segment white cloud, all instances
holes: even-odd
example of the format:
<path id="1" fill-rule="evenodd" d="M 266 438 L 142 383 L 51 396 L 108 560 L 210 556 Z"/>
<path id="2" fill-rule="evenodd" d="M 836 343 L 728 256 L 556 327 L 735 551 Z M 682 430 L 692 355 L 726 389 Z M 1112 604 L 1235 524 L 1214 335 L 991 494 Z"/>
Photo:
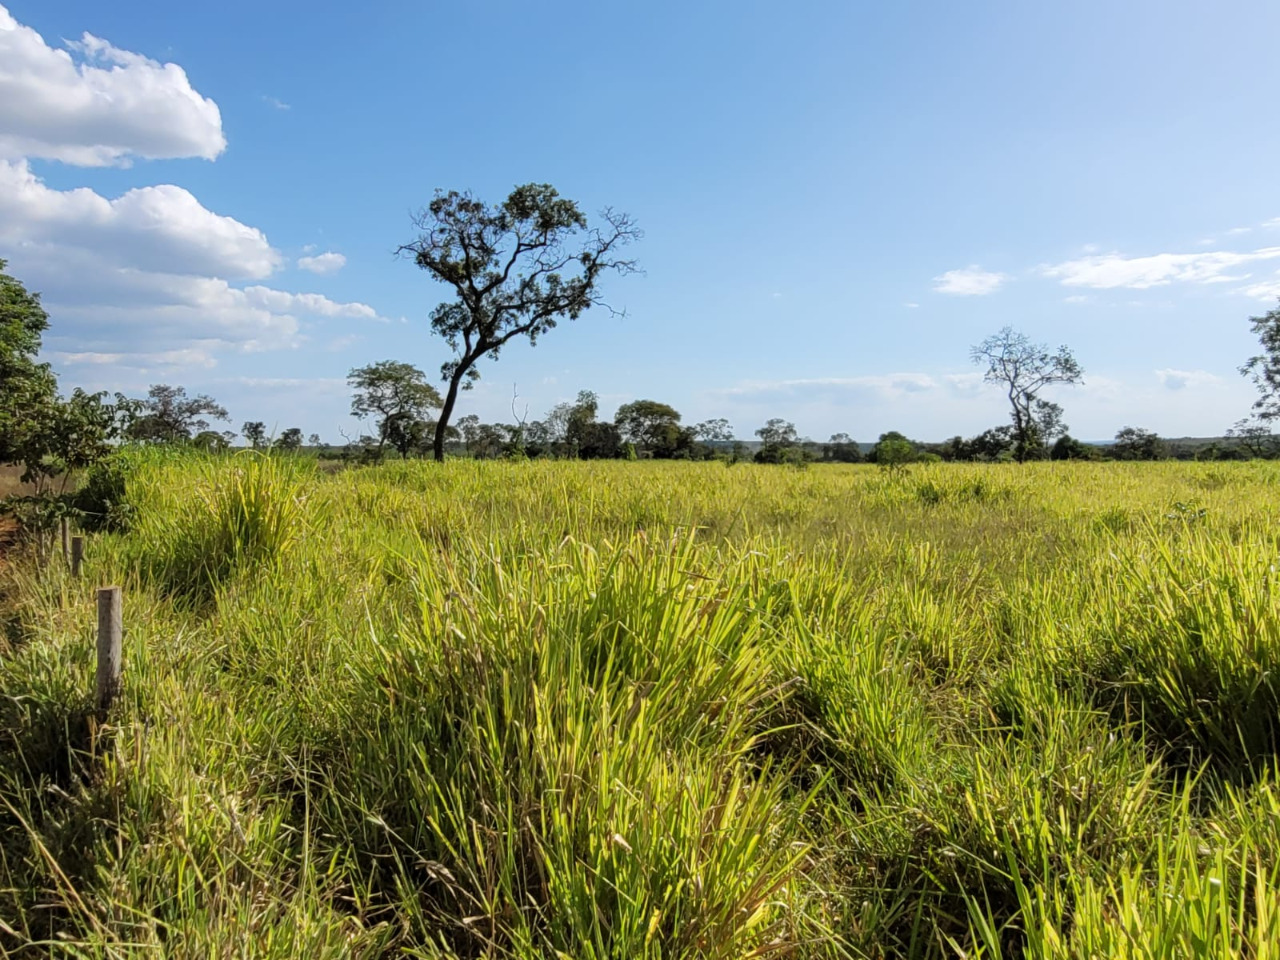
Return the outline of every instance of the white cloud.
<path id="1" fill-rule="evenodd" d="M 910 309 L 914 309 L 919 307 L 919 303 L 913 302 L 907 302 L 903 304 L 905 307 Z"/>
<path id="2" fill-rule="evenodd" d="M 83 166 L 123 165 L 132 156 L 154 159 L 189 157 L 216 158 L 226 147 L 217 103 L 194 91 L 184 71 L 175 64 L 161 64 L 144 56 L 119 49 L 87 32 L 80 41 L 66 43 L 71 52 L 50 48 L 36 31 L 18 23 L 4 6 L 0 5 L 0 158 L 40 157 Z"/>
<path id="3" fill-rule="evenodd" d="M 991 294 L 998 290 L 1008 279 L 1004 274 L 984 270 L 975 264 L 966 268 L 951 270 L 933 279 L 934 289 L 942 293 L 964 296 L 979 296 Z"/>
<path id="4" fill-rule="evenodd" d="M 50 357 L 60 365 L 75 366 L 83 365 L 124 367 L 134 369 L 145 370 L 157 367 L 188 368 L 213 368 L 217 361 L 209 351 L 197 348 L 179 350 L 129 354 L 96 352 L 81 352 L 77 353 L 55 352 Z"/>
<path id="5" fill-rule="evenodd" d="M 50 358 L 60 365 L 78 367 L 103 381 L 142 370 L 213 367 L 221 354 L 293 348 L 309 339 L 308 328 L 329 320 L 383 320 L 370 305 L 242 282 L 267 280 L 285 261 L 259 229 L 206 209 L 189 191 L 171 184 L 137 187 L 111 199 L 87 188 L 55 190 L 31 170 L 28 157 L 48 157 L 81 164 L 124 163 L 131 157 L 217 156 L 225 144 L 216 105 L 194 93 L 181 69 L 116 49 L 91 35 L 70 46 L 80 59 L 51 48 L 0 6 L 0 251 L 25 283 L 42 293 L 53 322 L 44 339 Z M 322 266 L 335 269 L 342 256 L 332 253 L 314 259 Z M 323 330 L 329 339 L 342 331 Z"/>
<path id="6" fill-rule="evenodd" d="M 1089 297 L 1085 295 L 1072 295 L 1064 298 L 1063 302 L 1070 304 L 1081 304 L 1089 301 Z"/>
<path id="7" fill-rule="evenodd" d="M 291 105 L 274 97 L 264 95 L 260 98 L 264 103 L 278 110 L 287 111 L 291 109 Z"/>
<path id="8" fill-rule="evenodd" d="M 1280 274 L 1275 278 L 1245 287 L 1240 291 L 1251 297 L 1261 300 L 1274 300 L 1280 297 Z"/>
<path id="9" fill-rule="evenodd" d="M 346 257 L 340 253 L 332 252 L 327 252 L 314 256 L 305 256 L 298 259 L 297 264 L 299 268 L 317 274 L 326 274 L 336 272 L 346 265 Z"/>
<path id="10" fill-rule="evenodd" d="M 1062 285 L 1100 289 L 1128 288 L 1145 289 L 1177 282 L 1196 283 L 1235 282 L 1243 277 L 1229 275 L 1227 271 L 1250 263 L 1280 258 L 1280 247 L 1271 247 L 1243 253 L 1220 251 L 1183 254 L 1159 254 L 1143 257 L 1126 257 L 1118 253 L 1090 256 L 1043 268 L 1044 275 L 1061 281 Z"/>
<path id="11" fill-rule="evenodd" d="M 102 261 L 129 268 L 154 271 L 220 274 L 238 279 L 264 279 L 280 266 L 282 259 L 260 230 L 205 209 L 190 192 L 170 184 L 132 189 L 112 201 L 85 187 L 64 192 L 48 188 L 30 169 L 26 161 L 0 161 L 0 242 L 13 249 L 24 245 L 63 244 L 95 250 Z"/>
<path id="12" fill-rule="evenodd" d="M 1163 386 L 1171 390 L 1181 390 L 1220 382 L 1221 378 L 1211 373 L 1201 370 L 1188 371 L 1173 369 L 1160 369 L 1155 371 L 1155 374 Z"/>
<path id="13" fill-rule="evenodd" d="M 892 398 L 938 390 L 947 384 L 925 373 L 896 373 L 885 375 L 873 375 L 853 377 L 828 377 L 744 382 L 715 392 L 726 398 L 751 402 L 799 401 L 804 402 L 839 399 L 873 395 L 884 398 Z"/>

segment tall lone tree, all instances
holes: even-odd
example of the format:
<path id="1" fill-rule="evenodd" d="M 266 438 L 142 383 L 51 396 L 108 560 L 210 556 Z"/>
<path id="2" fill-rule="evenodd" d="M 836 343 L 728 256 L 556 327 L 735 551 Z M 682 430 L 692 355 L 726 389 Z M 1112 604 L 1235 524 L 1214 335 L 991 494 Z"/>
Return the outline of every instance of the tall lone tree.
<path id="1" fill-rule="evenodd" d="M 1037 406 L 1038 394 L 1044 387 L 1054 384 L 1080 384 L 1083 379 L 1083 370 L 1067 346 L 1061 346 L 1055 354 L 1045 345 L 1031 342 L 1027 336 L 1006 326 L 997 333 L 972 348 L 971 357 L 974 363 L 988 365 L 983 380 L 1004 386 L 1011 406 L 1015 460 L 1024 463 L 1043 443 L 1038 424 L 1045 405 Z M 1061 412 L 1058 408 L 1055 419 L 1060 420 Z"/>
<path id="2" fill-rule="evenodd" d="M 1251 330 L 1258 338 L 1263 352 L 1252 357 L 1240 368 L 1240 372 L 1251 379 L 1261 394 L 1253 406 L 1256 417 L 1263 422 L 1280 418 L 1280 308 L 1276 308 L 1259 317 L 1250 317 Z"/>
<path id="3" fill-rule="evenodd" d="M 438 191 L 428 207 L 413 218 L 420 237 L 398 249 L 436 280 L 453 288 L 455 299 L 438 305 L 429 316 L 431 327 L 454 349 L 455 357 L 441 366 L 442 376 L 448 386 L 434 431 L 433 458 L 443 461 L 446 435 L 460 389 L 468 388 L 480 375 L 475 363 L 485 356 L 497 357 L 502 347 L 517 337 L 527 337 L 532 345 L 562 318 L 576 319 L 588 308 L 604 303 L 597 285 L 605 272 L 625 274 L 637 271 L 636 261 L 622 258 L 620 250 L 642 236 L 629 216 L 606 208 L 601 214 L 602 225 L 592 228 L 578 206 L 544 183 L 517 186 L 502 204 L 490 206 L 467 193 Z"/>

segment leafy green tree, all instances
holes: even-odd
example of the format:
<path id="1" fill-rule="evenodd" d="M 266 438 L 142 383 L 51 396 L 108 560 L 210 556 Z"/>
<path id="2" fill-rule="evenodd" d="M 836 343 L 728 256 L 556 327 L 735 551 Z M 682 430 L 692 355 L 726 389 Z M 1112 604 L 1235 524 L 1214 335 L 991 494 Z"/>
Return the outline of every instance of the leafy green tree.
<path id="1" fill-rule="evenodd" d="M 1259 398 L 1255 401 L 1253 408 L 1258 419 L 1267 422 L 1280 417 L 1280 308 L 1275 308 L 1261 316 L 1249 318 L 1252 331 L 1259 339 L 1261 351 L 1240 367 L 1241 374 L 1250 378 L 1259 392 Z"/>
<path id="2" fill-rule="evenodd" d="M 780 463 L 796 457 L 791 451 L 796 450 L 800 441 L 794 424 L 779 418 L 772 418 L 754 432 L 762 443 L 754 458 L 757 463 Z"/>
<path id="3" fill-rule="evenodd" d="M 410 451 L 420 447 L 424 422 L 428 421 L 430 411 L 441 406 L 440 394 L 426 380 L 425 373 L 410 364 L 389 359 L 350 370 L 347 380 L 354 393 L 350 413 L 359 419 L 375 418 L 378 432 L 377 456 L 381 456 L 384 446 L 389 442 L 405 459 Z"/>
<path id="4" fill-rule="evenodd" d="M 188 397 L 184 387 L 159 384 L 150 387 L 146 399 L 141 401 L 139 414 L 128 427 L 128 435 L 132 439 L 156 443 L 169 443 L 189 441 L 195 433 L 209 429 L 209 418 L 225 421 L 229 419 L 228 411 L 207 395 Z"/>
<path id="5" fill-rule="evenodd" d="M 48 364 L 36 362 L 42 336 L 48 325 L 48 316 L 40 304 L 39 295 L 28 291 L 21 282 L 5 273 L 6 261 L 0 258 L 0 462 L 13 462 L 23 459 L 22 448 L 31 442 L 31 433 L 40 419 L 37 413 L 55 401 L 57 389 L 56 380 Z"/>
<path id="6" fill-rule="evenodd" d="M 1145 429 L 1126 426 L 1116 433 L 1115 442 L 1110 451 L 1113 458 L 1120 460 L 1156 460 L 1167 459 L 1169 454 L 1168 444 L 1154 432 Z"/>
<path id="7" fill-rule="evenodd" d="M 235 435 L 227 431 L 220 432 L 212 430 L 204 430 L 192 437 L 192 445 L 200 449 L 212 452 L 222 452 L 228 449 Z"/>
<path id="8" fill-rule="evenodd" d="M 293 427 L 284 430 L 274 443 L 274 448 L 287 452 L 296 452 L 302 447 L 303 441 L 303 431 L 297 427 Z"/>
<path id="9" fill-rule="evenodd" d="M 263 446 L 266 440 L 266 426 L 264 422 L 260 421 L 248 421 L 242 424 L 241 432 L 245 439 L 249 441 L 252 449 L 258 449 Z"/>
<path id="10" fill-rule="evenodd" d="M 915 445 L 904 435 L 896 431 L 890 431 L 880 435 L 869 459 L 891 472 L 896 472 L 902 469 L 905 465 L 916 461 L 918 453 Z"/>
<path id="11" fill-rule="evenodd" d="M 832 435 L 827 443 L 823 445 L 822 450 L 823 459 L 833 462 L 854 463 L 861 462 L 863 458 L 860 447 L 849 434 L 841 432 Z"/>
<path id="12" fill-rule="evenodd" d="M 1245 452 L 1250 458 L 1269 459 L 1280 454 L 1280 437 L 1275 434 L 1268 423 L 1261 419 L 1252 419 L 1245 418 L 1236 422 L 1226 433 L 1227 438 L 1234 440 L 1237 447 Z"/>
<path id="13" fill-rule="evenodd" d="M 1000 384 L 1005 388 L 1012 412 L 1014 459 L 1022 462 L 1036 455 L 1043 445 L 1037 426 L 1037 415 L 1046 416 L 1045 409 L 1036 406 L 1039 392 L 1045 387 L 1055 384 L 1077 384 L 1083 381 L 1083 369 L 1066 346 L 1061 346 L 1056 353 L 1050 353 L 1045 345 L 1033 343 L 1024 334 L 1007 327 L 972 348 L 971 357 L 974 363 L 987 365 L 984 381 Z M 1058 407 L 1057 418 L 1060 423 L 1061 411 Z"/>
<path id="14" fill-rule="evenodd" d="M 1077 439 L 1072 437 L 1068 434 L 1064 434 L 1055 441 L 1050 451 L 1050 459 L 1058 461 L 1065 460 L 1095 460 L 1099 458 L 1096 448 Z"/>
<path id="15" fill-rule="evenodd" d="M 443 461 L 445 432 L 451 420 L 458 393 L 479 378 L 478 360 L 496 356 L 514 338 L 527 338 L 532 345 L 562 319 L 576 320 L 586 309 L 603 303 L 598 284 L 605 272 L 630 273 L 636 270 L 635 261 L 621 258 L 620 250 L 641 236 L 629 216 L 606 209 L 600 214 L 603 226 L 592 229 L 578 206 L 544 183 L 517 186 L 502 204 L 489 206 L 468 193 L 438 191 L 428 207 L 414 219 L 420 237 L 399 249 L 435 280 L 453 288 L 455 299 L 438 305 L 429 315 L 432 328 L 456 353 L 440 370 L 447 386 L 433 445 L 435 460 Z"/>
<path id="16" fill-rule="evenodd" d="M 732 426 L 727 419 L 717 418 L 697 423 L 693 428 L 693 435 L 699 440 L 705 443 L 730 443 L 734 439 Z"/>
<path id="17" fill-rule="evenodd" d="M 670 405 L 652 400 L 638 400 L 621 406 L 615 414 L 614 422 L 623 441 L 634 445 L 655 458 L 667 459 L 677 455 L 681 451 L 688 451 L 692 445 L 694 432 L 680 427 L 681 414 Z"/>

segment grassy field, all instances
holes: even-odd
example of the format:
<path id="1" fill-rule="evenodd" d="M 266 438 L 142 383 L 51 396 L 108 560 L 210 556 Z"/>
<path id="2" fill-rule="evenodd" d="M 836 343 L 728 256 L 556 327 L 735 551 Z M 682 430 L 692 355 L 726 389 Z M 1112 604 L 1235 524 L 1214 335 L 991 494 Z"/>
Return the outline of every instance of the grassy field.
<path id="1" fill-rule="evenodd" d="M 229 957 L 1189 957 L 1276 957 L 1280 949 L 1280 584 L 1280 464 L 926 466 L 895 477 L 871 467 L 782 468 L 658 463 L 414 463 L 321 474 L 308 462 L 243 455 L 216 460 L 155 456 L 138 462 L 131 483 L 134 529 L 91 542 L 88 579 L 18 568 L 6 574 L 7 629 L 0 653 L 0 942 L 13 955 Z M 93 587 L 111 581 L 126 585 L 126 691 L 106 725 L 87 715 L 93 680 Z"/>

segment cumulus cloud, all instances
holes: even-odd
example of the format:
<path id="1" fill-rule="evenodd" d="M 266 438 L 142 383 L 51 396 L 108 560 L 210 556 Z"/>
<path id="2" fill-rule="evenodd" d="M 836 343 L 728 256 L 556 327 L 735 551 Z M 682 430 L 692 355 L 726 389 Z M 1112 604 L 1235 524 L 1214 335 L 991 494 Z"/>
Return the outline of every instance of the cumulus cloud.
<path id="1" fill-rule="evenodd" d="M 1161 369 L 1154 372 L 1164 387 L 1171 390 L 1180 390 L 1220 382 L 1221 378 L 1211 373 L 1201 370 L 1188 371 L 1173 369 Z"/>
<path id="2" fill-rule="evenodd" d="M 346 265 L 346 257 L 340 253 L 332 252 L 327 252 L 314 256 L 305 256 L 298 259 L 297 264 L 299 268 L 317 274 L 326 274 L 336 272 Z"/>
<path id="3" fill-rule="evenodd" d="M 17 22 L 5 7 L 0 4 L 0 158 L 40 157 L 85 167 L 126 164 L 131 156 L 153 159 L 191 157 L 216 158 L 226 146 L 217 104 L 194 90 L 182 68 L 118 48 L 88 33 L 62 50 L 50 47 L 37 32 Z"/>
<path id="4" fill-rule="evenodd" d="M 266 279 L 283 261 L 261 231 L 207 210 L 186 190 L 170 185 L 134 189 L 111 201 L 88 189 L 54 191 L 32 174 L 25 161 L 0 162 L 0 243 L 16 274 L 41 292 L 55 322 L 46 341 L 69 362 L 151 367 L 188 361 L 192 366 L 206 366 L 215 351 L 252 351 L 293 347 L 301 342 L 301 317 L 383 320 L 368 304 L 339 302 L 317 294 L 288 292 L 257 284 L 238 289 L 232 281 Z"/>
<path id="5" fill-rule="evenodd" d="M 86 188 L 63 191 L 50 189 L 30 169 L 25 160 L 9 162 L 0 160 L 0 243 L 13 248 L 21 245 L 64 244 L 96 250 L 102 261 L 142 270 L 218 274 L 236 279 L 263 279 L 276 270 L 283 260 L 260 230 L 207 210 L 189 191 L 171 184 L 131 189 L 112 201 Z"/>
<path id="6" fill-rule="evenodd" d="M 130 371 L 213 367 L 221 354 L 292 348 L 308 340 L 307 328 L 331 320 L 382 320 L 372 306 L 282 290 L 263 284 L 285 261 L 259 229 L 207 209 L 189 191 L 172 184 L 138 187 L 111 199 L 87 188 L 55 190 L 33 172 L 28 159 L 39 157 L 83 165 L 125 164 L 131 158 L 216 157 L 225 146 L 217 105 L 195 93 L 181 68 L 118 49 L 91 34 L 59 51 L 0 7 L 0 252 L 26 284 L 42 293 L 54 323 L 44 340 L 51 359 L 62 365 L 95 370 L 102 379 Z M 324 254 L 313 259 L 322 270 L 341 267 L 342 255 Z"/>
<path id="7" fill-rule="evenodd" d="M 1007 276 L 1001 273 L 987 271 L 976 265 L 972 265 L 966 268 L 951 270 L 933 279 L 934 289 L 945 294 L 964 296 L 981 296 L 996 292 L 1007 280 Z"/>
<path id="8" fill-rule="evenodd" d="M 1044 275 L 1059 280 L 1063 285 L 1099 289 L 1127 288 L 1132 289 L 1146 289 L 1178 282 L 1205 284 L 1238 281 L 1246 277 L 1232 275 L 1227 272 L 1252 263 L 1280 258 L 1280 247 L 1268 247 L 1249 252 L 1211 251 L 1182 254 L 1159 254 L 1142 257 L 1127 257 L 1118 253 L 1089 256 L 1042 268 Z"/>

